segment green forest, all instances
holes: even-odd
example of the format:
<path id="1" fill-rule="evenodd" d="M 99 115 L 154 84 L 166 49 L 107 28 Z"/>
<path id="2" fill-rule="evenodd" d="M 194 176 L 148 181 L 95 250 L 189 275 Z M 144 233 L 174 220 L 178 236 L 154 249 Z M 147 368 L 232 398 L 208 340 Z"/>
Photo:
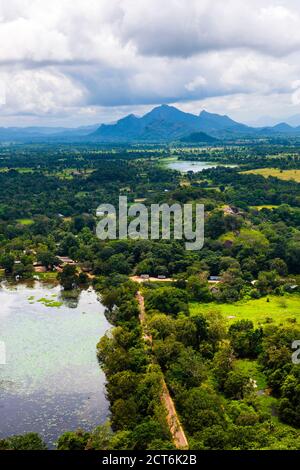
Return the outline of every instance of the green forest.
<path id="1" fill-rule="evenodd" d="M 256 169 L 300 170 L 300 145 L 286 140 L 262 143 L 256 142 L 214 147 L 202 147 L 182 145 L 141 145 L 105 146 L 90 144 L 65 145 L 29 144 L 1 144 L 0 153 L 0 278 L 25 282 L 37 279 L 46 282 L 58 282 L 65 291 L 87 289 L 90 285 L 98 292 L 113 329 L 96 343 L 99 364 L 106 374 L 106 391 L 110 406 L 110 420 L 93 430 L 71 429 L 58 438 L 56 448 L 60 450 L 161 450 L 178 448 L 163 399 L 165 386 L 175 408 L 190 450 L 300 450 L 300 366 L 292 360 L 293 342 L 300 339 L 300 186 L 297 180 L 251 173 Z M 118 204 L 119 195 L 127 196 L 129 204 L 139 201 L 150 208 L 151 204 L 205 204 L 205 243 L 200 251 L 186 251 L 184 240 L 135 240 L 129 239 L 99 240 L 96 235 L 96 208 L 102 203 Z M 47 447 L 42 438 L 33 431 L 29 434 L 4 437 L 0 440 L 0 450 L 43 450 Z M 213 162 L 212 167 L 199 172 L 188 171 L 184 173 L 169 169 L 168 161 Z M 75 262 L 61 266 L 61 256 Z M 139 300 L 144 300 L 144 315 Z"/>

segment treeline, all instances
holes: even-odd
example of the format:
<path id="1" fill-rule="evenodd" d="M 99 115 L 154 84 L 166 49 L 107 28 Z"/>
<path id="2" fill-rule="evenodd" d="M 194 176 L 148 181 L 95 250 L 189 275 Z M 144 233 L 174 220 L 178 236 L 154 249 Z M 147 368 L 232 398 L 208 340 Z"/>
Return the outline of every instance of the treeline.
<path id="1" fill-rule="evenodd" d="M 224 195 L 226 202 L 233 204 L 240 208 L 245 209 L 250 206 L 261 205 L 272 205 L 288 204 L 292 206 L 299 207 L 300 203 L 299 198 L 299 183 L 292 181 L 286 181 L 278 179 L 274 177 L 264 178 L 263 176 L 251 174 L 241 174 L 237 169 L 222 167 L 218 167 L 214 169 L 207 169 L 197 175 L 198 179 L 208 179 L 213 183 L 219 187 L 224 188 Z"/>
<path id="2" fill-rule="evenodd" d="M 300 146 L 291 144 L 287 145 L 265 144 L 260 142 L 259 145 L 253 143 L 246 146 L 239 145 L 233 146 L 220 146 L 216 148 L 194 149 L 182 149 L 173 151 L 173 154 L 177 156 L 179 160 L 204 161 L 240 165 L 244 170 L 251 169 L 269 167 L 275 167 L 281 169 L 300 169 Z"/>
<path id="3" fill-rule="evenodd" d="M 223 316 L 215 310 L 210 310 L 205 313 L 190 316 L 188 312 L 186 294 L 175 288 L 151 288 L 146 295 L 149 332 L 153 338 L 153 352 L 165 375 L 169 387 L 173 395 L 192 449 L 242 450 L 251 449 L 300 449 L 300 431 L 277 423 L 276 416 L 285 424 L 300 427 L 299 388 L 299 366 L 293 364 L 291 358 L 293 350 L 291 346 L 294 339 L 299 337 L 299 326 L 284 326 L 266 325 L 262 327 L 255 327 L 251 321 L 243 320 L 234 322 L 228 329 Z M 255 373 L 251 368 L 241 367 L 254 362 L 261 373 L 265 374 L 267 383 L 262 390 L 255 380 Z M 279 399 L 270 408 L 270 392 Z M 265 394 L 264 400 L 259 399 Z"/>
<path id="4" fill-rule="evenodd" d="M 98 357 L 107 378 L 107 394 L 110 404 L 112 429 L 115 433 L 114 440 L 120 438 L 120 449 L 173 449 L 173 445 L 166 420 L 166 411 L 161 403 L 162 385 L 161 369 L 151 362 L 151 353 L 143 338 L 138 318 L 139 312 L 138 306 L 135 296 L 137 287 L 134 283 L 128 282 L 111 287 L 110 281 L 106 280 L 99 286 L 102 293 L 102 301 L 108 310 L 109 319 L 115 326 L 112 331 L 101 339 L 98 345 Z"/>
<path id="5" fill-rule="evenodd" d="M 7 169 L 21 168 L 47 171 L 56 169 L 61 171 L 65 169 L 74 168 L 78 170 L 83 170 L 89 168 L 97 168 L 105 160 L 109 160 L 124 161 L 128 160 L 159 158 L 170 155 L 168 149 L 163 146 L 123 145 L 87 144 L 52 144 L 20 144 L 0 145 L 0 168 Z"/>

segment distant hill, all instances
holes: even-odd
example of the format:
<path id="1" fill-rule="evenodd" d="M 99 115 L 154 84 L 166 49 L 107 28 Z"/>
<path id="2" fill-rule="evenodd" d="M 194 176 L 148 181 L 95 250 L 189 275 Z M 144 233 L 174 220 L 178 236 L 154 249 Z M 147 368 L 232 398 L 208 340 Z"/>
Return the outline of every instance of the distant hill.
<path id="1" fill-rule="evenodd" d="M 107 142 L 117 142 L 139 141 L 152 142 L 176 140 L 198 128 L 198 117 L 192 114 L 185 113 L 172 106 L 163 105 L 153 109 L 150 112 L 139 118 L 133 115 L 128 116 L 118 121 L 116 124 L 108 125 L 103 124 L 91 135 L 95 140 Z"/>
<path id="2" fill-rule="evenodd" d="M 0 141 L 3 142 L 9 141 L 10 142 L 23 142 L 28 143 L 32 142 L 73 141 L 89 136 L 92 133 L 99 127 L 99 123 L 95 125 L 83 126 L 76 128 L 52 127 L 40 127 L 36 126 L 30 127 L 0 127 Z"/>
<path id="3" fill-rule="evenodd" d="M 204 110 L 200 114 L 198 120 L 200 127 L 203 131 L 212 132 L 218 132 L 222 131 L 231 132 L 239 132 L 246 133 L 253 132 L 253 129 L 243 124 L 237 122 L 225 115 L 221 115 L 210 113 Z"/>
<path id="4" fill-rule="evenodd" d="M 265 135 L 293 135 L 300 135 L 300 127 L 293 127 L 286 123 L 282 122 L 272 127 L 266 127 L 262 129 L 261 128 L 261 133 Z"/>
<path id="5" fill-rule="evenodd" d="M 293 127 L 286 123 L 280 123 L 272 127 L 251 127 L 235 121 L 227 116 L 203 111 L 198 115 L 184 112 L 172 106 L 162 105 L 156 107 L 141 117 L 131 114 L 112 124 L 93 125 L 74 128 L 52 127 L 0 128 L 0 142 L 50 142 L 60 143 L 85 142 L 110 144 L 119 143 L 140 143 L 186 142 L 195 143 L 200 142 L 213 143 L 217 140 L 232 140 L 247 138 L 258 138 L 267 137 L 271 138 L 284 137 L 295 137 L 300 138 L 300 127 Z"/>
<path id="6" fill-rule="evenodd" d="M 151 142 L 180 140 L 190 134 L 202 132 L 217 138 L 235 134 L 247 134 L 255 132 L 250 128 L 234 121 L 227 116 L 223 116 L 202 111 L 199 116 L 192 114 L 183 112 L 172 106 L 162 105 L 139 118 L 135 116 L 131 115 L 118 121 L 116 124 L 106 125 L 101 125 L 97 131 L 93 133 L 91 137 L 96 140 L 106 142 L 119 142 L 138 141 Z"/>
<path id="7" fill-rule="evenodd" d="M 208 143 L 208 144 L 212 143 L 216 143 L 218 140 L 215 138 L 203 132 L 194 132 L 189 135 L 184 137 L 180 139 L 181 142 L 188 143 Z"/>

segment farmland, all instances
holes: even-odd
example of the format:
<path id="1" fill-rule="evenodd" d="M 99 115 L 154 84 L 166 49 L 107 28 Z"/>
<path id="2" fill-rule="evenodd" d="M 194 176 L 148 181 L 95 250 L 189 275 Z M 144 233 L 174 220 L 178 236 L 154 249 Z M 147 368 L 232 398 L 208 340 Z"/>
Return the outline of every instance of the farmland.
<path id="1" fill-rule="evenodd" d="M 249 170 L 242 173 L 247 174 L 252 174 L 261 175 L 267 178 L 270 177 L 275 177 L 286 181 L 293 180 L 299 183 L 300 183 L 300 169 L 283 170 L 276 168 L 261 168 L 257 169 Z"/>

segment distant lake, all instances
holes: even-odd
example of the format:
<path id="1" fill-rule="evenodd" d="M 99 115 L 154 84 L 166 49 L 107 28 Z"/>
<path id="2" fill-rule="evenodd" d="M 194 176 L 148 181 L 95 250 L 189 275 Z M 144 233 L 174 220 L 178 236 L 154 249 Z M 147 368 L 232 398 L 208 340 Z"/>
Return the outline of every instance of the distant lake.
<path id="1" fill-rule="evenodd" d="M 217 166 L 234 167 L 237 165 L 229 165 L 213 163 L 201 161 L 192 161 L 178 160 L 168 163 L 167 162 L 167 167 L 171 169 L 179 171 L 183 173 L 190 171 L 194 172 L 194 173 L 203 171 L 203 170 L 211 168 L 216 168 Z"/>
<path id="2" fill-rule="evenodd" d="M 63 292 L 59 286 L 47 286 L 36 282 L 32 288 L 21 285 L 11 288 L 3 282 L 0 289 L 0 340 L 6 343 L 6 365 L 0 365 L 0 438 L 15 434 L 22 434 L 28 432 L 39 432 L 51 448 L 58 437 L 63 431 L 81 429 L 90 430 L 105 421 L 108 416 L 108 403 L 105 396 L 105 376 L 98 363 L 96 353 L 96 346 L 99 340 L 111 326 L 104 316 L 104 308 L 97 298 L 96 292 L 90 288 L 80 293 L 78 298 L 63 298 Z"/>

